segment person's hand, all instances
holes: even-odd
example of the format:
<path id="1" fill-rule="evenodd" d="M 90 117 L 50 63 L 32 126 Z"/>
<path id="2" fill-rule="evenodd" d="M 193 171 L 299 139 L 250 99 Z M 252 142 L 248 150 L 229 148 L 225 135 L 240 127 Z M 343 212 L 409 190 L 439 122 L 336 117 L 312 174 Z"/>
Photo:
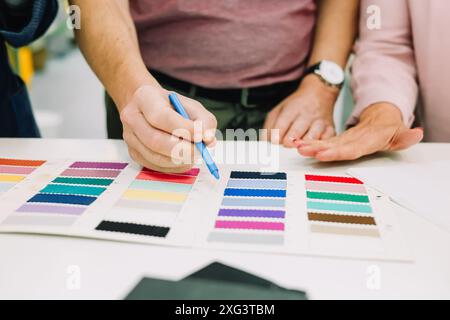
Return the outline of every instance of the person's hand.
<path id="1" fill-rule="evenodd" d="M 423 128 L 408 129 L 403 123 L 401 113 L 399 109 L 393 105 L 388 103 L 378 103 L 369 107 L 361 114 L 360 121 L 356 126 L 347 130 L 340 136 L 321 141 L 300 141 L 296 142 L 300 154 L 307 157 L 313 157 L 320 161 L 326 162 L 335 161 L 354 160 L 366 155 L 382 151 L 395 151 L 405 149 L 420 142 L 423 138 Z"/>
<path id="2" fill-rule="evenodd" d="M 180 100 L 192 120 L 185 119 L 173 109 L 168 98 L 169 92 L 160 86 L 141 86 L 133 95 L 130 102 L 121 110 L 120 117 L 123 124 L 123 137 L 128 146 L 129 153 L 133 160 L 146 167 L 163 172 L 183 172 L 191 168 L 194 163 L 196 151 L 193 142 L 204 142 L 209 145 L 215 143 L 215 130 L 217 125 L 216 118 L 197 101 L 179 95 Z"/>
<path id="3" fill-rule="evenodd" d="M 339 89 L 326 86 L 316 75 L 308 75 L 303 80 L 298 90 L 284 100 L 269 113 L 264 124 L 264 129 L 268 130 L 267 139 L 276 144 L 282 144 L 286 147 L 290 148 L 295 147 L 294 141 L 299 139 L 308 140 L 326 139 L 334 136 L 335 132 L 333 120 L 333 111 L 335 102 L 339 93 Z M 279 134 L 271 130 L 278 129 Z"/>

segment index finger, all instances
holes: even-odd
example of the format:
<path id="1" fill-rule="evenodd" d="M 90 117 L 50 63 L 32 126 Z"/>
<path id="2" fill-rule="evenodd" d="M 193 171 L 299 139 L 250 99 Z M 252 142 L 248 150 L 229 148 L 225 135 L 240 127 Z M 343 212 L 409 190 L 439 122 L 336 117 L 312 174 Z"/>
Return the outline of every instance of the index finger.
<path id="1" fill-rule="evenodd" d="M 175 111 L 172 107 L 168 98 L 169 92 L 163 89 L 150 87 L 143 87 L 137 91 L 133 103 L 137 104 L 140 111 L 144 116 L 147 122 L 153 127 L 170 134 L 193 142 L 200 142 L 202 137 L 196 137 L 195 132 L 195 125 L 194 121 L 190 119 L 186 119 Z"/>
<path id="2" fill-rule="evenodd" d="M 205 143 L 210 144 L 214 143 L 215 139 L 215 135 L 217 127 L 217 120 L 215 116 L 209 111 L 199 102 L 184 96 L 180 95 L 179 98 L 191 120 L 195 121 L 194 134 L 200 135 L 199 140 L 203 140 Z M 197 141 L 197 139 L 194 140 Z"/>
<path id="3" fill-rule="evenodd" d="M 175 136 L 182 138 L 185 140 L 199 142 L 199 140 L 195 140 L 195 126 L 194 121 L 190 119 L 186 119 L 176 112 L 171 106 L 169 100 L 159 97 L 158 101 L 154 101 L 154 105 L 151 107 L 146 104 L 142 106 L 141 110 L 145 118 L 150 124 L 151 126 Z"/>

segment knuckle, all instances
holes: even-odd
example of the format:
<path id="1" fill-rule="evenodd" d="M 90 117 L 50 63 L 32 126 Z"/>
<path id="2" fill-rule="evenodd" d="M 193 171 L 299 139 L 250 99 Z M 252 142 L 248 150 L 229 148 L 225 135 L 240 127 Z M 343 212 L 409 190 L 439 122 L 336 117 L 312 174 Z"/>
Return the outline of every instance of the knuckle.
<path id="1" fill-rule="evenodd" d="M 323 118 L 319 118 L 317 119 L 316 119 L 312 122 L 315 124 L 319 126 L 325 127 L 326 126 L 326 122 Z"/>
<path id="2" fill-rule="evenodd" d="M 292 118 L 293 120 L 292 114 L 291 114 L 287 112 L 283 112 L 278 118 L 278 122 L 280 123 L 284 123 L 291 122 Z"/>
<path id="3" fill-rule="evenodd" d="M 190 102 L 194 108 L 198 109 L 202 109 L 203 107 L 203 106 L 200 102 L 196 100 L 190 99 Z"/>
<path id="4" fill-rule="evenodd" d="M 129 106 L 125 108 L 120 112 L 120 119 L 123 123 L 127 125 L 131 125 L 133 121 L 134 115 L 134 113 L 131 107 Z"/>
<path id="5" fill-rule="evenodd" d="M 218 123 L 216 118 L 213 114 L 209 112 L 207 116 L 207 121 L 210 126 L 211 127 L 215 128 L 215 126 L 216 128 Z"/>

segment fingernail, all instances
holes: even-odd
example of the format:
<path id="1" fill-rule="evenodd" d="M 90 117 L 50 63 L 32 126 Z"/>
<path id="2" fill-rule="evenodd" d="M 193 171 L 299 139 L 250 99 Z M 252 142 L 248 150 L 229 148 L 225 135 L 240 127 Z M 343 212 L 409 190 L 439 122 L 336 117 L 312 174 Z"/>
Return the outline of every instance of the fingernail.
<path id="1" fill-rule="evenodd" d="M 212 142 L 215 138 L 215 130 L 206 130 L 203 134 L 203 141 L 207 143 L 208 143 Z"/>

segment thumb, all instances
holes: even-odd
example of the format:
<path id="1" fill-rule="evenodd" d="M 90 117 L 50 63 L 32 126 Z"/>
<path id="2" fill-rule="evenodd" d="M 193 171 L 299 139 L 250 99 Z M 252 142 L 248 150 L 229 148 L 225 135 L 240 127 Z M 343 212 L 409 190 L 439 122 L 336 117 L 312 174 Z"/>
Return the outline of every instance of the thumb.
<path id="1" fill-rule="evenodd" d="M 423 139 L 424 137 L 424 133 L 422 128 L 415 128 L 413 129 L 407 129 L 399 133 L 395 138 L 390 148 L 390 150 L 394 151 L 406 149 L 412 146 L 413 145 L 420 143 Z"/>

